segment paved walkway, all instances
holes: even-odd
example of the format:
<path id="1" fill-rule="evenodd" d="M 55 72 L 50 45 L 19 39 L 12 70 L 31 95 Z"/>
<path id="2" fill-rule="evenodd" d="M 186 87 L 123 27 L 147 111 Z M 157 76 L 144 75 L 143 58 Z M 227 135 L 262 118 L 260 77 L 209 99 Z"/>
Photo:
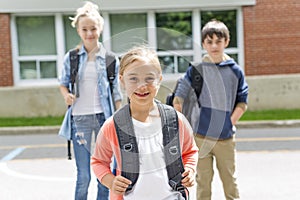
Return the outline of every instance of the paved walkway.
<path id="1" fill-rule="evenodd" d="M 66 159 L 29 159 L 27 160 L 16 160 L 5 162 L 0 162 L 0 182 L 1 188 L 0 199 L 7 200 L 74 200 L 75 172 L 74 160 L 70 161 Z M 240 190 L 241 200 L 300 200 L 300 194 L 299 180 L 300 174 L 300 152 L 297 151 L 293 152 L 259 152 L 251 153 L 237 152 L 237 169 L 238 181 Z M 221 184 L 218 177 L 213 181 L 213 200 L 224 200 Z M 94 178 L 91 184 L 88 200 L 96 200 L 96 182 Z M 191 191 L 191 200 L 195 200 L 195 190 Z"/>
<path id="2" fill-rule="evenodd" d="M 70 200 L 74 199 L 74 192 L 76 175 L 74 159 L 70 161 L 66 159 L 30 159 L 14 160 L 1 158 L 0 163 L 0 200 Z M 276 151 L 254 152 L 237 152 L 237 174 L 241 200 L 300 200 L 300 194 L 299 180 L 300 174 L 300 151 Z M 20 128 L 0 128 L 0 134 L 13 134 L 42 133 L 57 132 L 59 127 L 22 127 Z M 261 121 L 256 123 L 244 122 L 239 124 L 240 127 L 257 127 L 255 128 L 267 127 L 300 126 L 300 121 Z M 219 178 L 215 178 L 213 182 L 213 196 L 212 200 L 225 200 L 222 189 L 221 183 Z M 94 176 L 89 193 L 89 200 L 96 200 L 96 182 Z M 191 200 L 195 200 L 195 187 L 191 191 Z M 216 169 L 215 176 L 218 176 Z"/>

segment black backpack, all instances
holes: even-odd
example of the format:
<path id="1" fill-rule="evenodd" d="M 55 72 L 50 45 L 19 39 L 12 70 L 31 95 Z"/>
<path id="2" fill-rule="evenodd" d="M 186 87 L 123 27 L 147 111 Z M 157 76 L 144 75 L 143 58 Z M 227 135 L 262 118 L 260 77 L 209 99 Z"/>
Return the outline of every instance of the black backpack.
<path id="1" fill-rule="evenodd" d="M 70 66 L 71 86 L 71 92 L 77 96 L 75 97 L 79 97 L 78 77 L 78 68 L 79 60 L 78 49 L 76 48 L 69 51 Z M 113 89 L 113 82 L 116 76 L 115 71 L 115 67 L 116 61 L 115 56 L 112 52 L 106 51 L 105 58 L 106 64 L 107 76 L 110 86 L 111 95 L 113 104 L 115 106 L 114 102 Z M 67 145 L 68 143 L 68 159 L 71 160 L 71 140 L 68 140 Z M 76 84 L 76 88 L 74 88 L 75 86 Z"/>
<path id="2" fill-rule="evenodd" d="M 167 171 L 169 180 L 169 184 L 174 191 L 179 191 L 186 200 L 188 195 L 188 190 L 181 184 L 182 176 L 184 169 L 181 153 L 179 137 L 178 118 L 177 114 L 174 108 L 156 101 L 161 117 L 162 125 L 164 153 Z M 132 184 L 127 188 L 126 192 L 130 192 L 133 188 L 134 184 L 136 183 L 139 176 L 139 152 L 132 121 L 130 111 L 130 104 L 126 104 L 126 105 L 116 112 L 113 117 L 121 153 L 121 163 L 122 168 L 121 175 L 132 181 Z"/>
<path id="3" fill-rule="evenodd" d="M 202 63 L 190 63 L 190 66 L 192 66 L 191 77 L 192 75 L 192 81 L 190 85 L 183 77 L 182 77 L 177 80 L 176 85 L 174 89 L 171 93 L 167 95 L 166 100 L 166 104 L 172 106 L 173 106 L 173 102 L 178 85 L 179 84 L 184 84 L 185 88 L 189 88 L 188 92 L 187 97 L 188 98 L 184 99 L 184 103 L 182 106 L 182 112 L 186 118 L 187 118 L 191 125 L 195 133 L 197 130 L 198 126 L 198 122 L 200 111 L 201 104 L 199 100 L 199 97 L 202 90 L 203 84 L 203 68 Z"/>
<path id="4" fill-rule="evenodd" d="M 70 63 L 71 87 L 71 92 L 74 94 L 76 94 L 76 97 L 79 97 L 78 78 L 78 68 L 79 60 L 78 49 L 76 48 L 77 49 L 70 50 L 69 55 Z M 106 65 L 107 75 L 110 86 L 111 93 L 113 93 L 113 82 L 116 76 L 115 73 L 115 63 L 116 65 L 115 55 L 111 52 L 106 51 L 105 57 L 106 61 Z M 76 83 L 76 92 L 74 89 Z"/>

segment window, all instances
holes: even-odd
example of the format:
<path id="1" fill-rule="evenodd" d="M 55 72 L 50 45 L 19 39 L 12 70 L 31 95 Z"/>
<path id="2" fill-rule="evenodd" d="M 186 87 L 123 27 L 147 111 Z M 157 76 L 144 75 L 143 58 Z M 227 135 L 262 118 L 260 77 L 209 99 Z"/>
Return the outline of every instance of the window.
<path id="1" fill-rule="evenodd" d="M 71 49 L 75 48 L 80 42 L 81 40 L 78 34 L 77 33 L 76 28 L 72 27 L 71 25 L 71 21 L 69 17 L 72 17 L 70 16 L 64 16 L 63 19 L 64 26 L 65 42 L 65 52 L 66 52 Z"/>
<path id="2" fill-rule="evenodd" d="M 159 58 L 162 68 L 163 73 L 184 73 L 187 69 L 189 65 L 189 62 L 193 60 L 193 57 L 191 56 L 185 56 L 173 54 L 174 55 L 159 56 Z"/>
<path id="3" fill-rule="evenodd" d="M 54 16 L 21 16 L 16 18 L 16 24 L 18 43 L 18 53 L 20 80 L 40 79 L 57 78 L 56 61 L 56 48 L 55 27 Z"/>
<path id="4" fill-rule="evenodd" d="M 237 61 L 243 68 L 243 34 L 240 28 L 242 25 L 242 16 L 241 9 L 219 10 L 205 10 L 190 8 L 190 10 L 180 11 L 176 11 L 172 10 L 168 11 L 150 11 L 127 13 L 108 13 L 105 16 L 105 22 L 109 23 L 109 34 L 105 35 L 105 39 L 109 38 L 109 41 L 103 41 L 103 43 L 109 42 L 108 48 L 119 55 L 123 53 L 133 46 L 139 44 L 145 43 L 152 47 L 156 48 L 166 78 L 174 78 L 173 74 L 184 73 L 192 60 L 200 61 L 205 51 L 201 47 L 201 30 L 205 23 L 214 18 L 223 21 L 229 29 L 230 33 L 230 42 L 228 47 L 224 51 Z M 14 58 L 14 72 L 16 84 L 40 84 L 42 81 L 46 84 L 58 84 L 57 79 L 63 65 L 63 57 L 68 50 L 77 46 L 81 40 L 76 31 L 76 28 L 71 27 L 70 14 L 57 13 L 53 15 L 30 16 L 25 14 L 23 15 L 12 15 L 13 26 L 12 35 Z"/>
<path id="5" fill-rule="evenodd" d="M 157 13 L 156 15 L 157 37 L 157 44 L 158 50 L 173 50 L 188 49 L 192 49 L 192 19 L 191 12 L 171 12 L 169 13 Z"/>
<path id="6" fill-rule="evenodd" d="M 18 17 L 16 18 L 19 49 L 19 56 L 36 55 L 43 55 L 48 54 L 56 55 L 56 47 L 54 19 L 53 17 L 43 16 L 45 17 Z"/>
<path id="7" fill-rule="evenodd" d="M 111 14 L 110 17 L 111 35 L 111 39 L 112 51 L 119 53 L 124 52 L 129 49 L 133 46 L 139 44 L 148 43 L 147 34 L 147 15 L 144 13 L 138 13 L 128 14 L 124 13 L 126 14 Z"/>
<path id="8" fill-rule="evenodd" d="M 192 12 L 166 12 L 164 13 L 156 13 L 156 23 L 157 29 L 156 33 L 157 41 L 157 49 L 159 53 L 159 58 L 161 62 L 163 70 L 163 73 L 183 73 L 188 66 L 189 61 L 193 58 L 193 54 L 192 27 Z"/>
<path id="9" fill-rule="evenodd" d="M 29 79 L 41 79 L 56 78 L 57 76 L 56 66 L 56 62 L 54 61 L 21 61 L 20 64 L 20 77 L 22 80 Z"/>

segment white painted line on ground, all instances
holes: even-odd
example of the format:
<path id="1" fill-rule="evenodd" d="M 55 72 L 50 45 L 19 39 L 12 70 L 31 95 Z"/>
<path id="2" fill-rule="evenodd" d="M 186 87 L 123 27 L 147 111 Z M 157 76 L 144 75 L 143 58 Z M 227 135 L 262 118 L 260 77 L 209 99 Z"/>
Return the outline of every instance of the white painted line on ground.
<path id="1" fill-rule="evenodd" d="M 6 174 L 17 178 L 27 179 L 31 180 L 46 181 L 52 181 L 56 182 L 63 181 L 61 182 L 66 181 L 64 182 L 74 181 L 74 178 L 68 177 L 63 178 L 61 177 L 50 177 L 34 175 L 29 174 L 25 174 L 15 171 L 11 170 L 7 165 L 8 164 L 4 162 L 0 162 L 0 171 L 1 171 Z"/>
<path id="2" fill-rule="evenodd" d="M 32 148 L 52 148 L 63 147 L 67 147 L 67 145 L 65 144 L 41 144 L 37 145 L 22 145 L 22 147 L 27 149 Z M 20 147 L 21 146 L 2 146 L 1 145 L 0 150 L 3 149 L 8 149 Z"/>
<path id="3" fill-rule="evenodd" d="M 25 148 L 21 147 L 18 148 L 12 151 L 1 159 L 0 162 L 5 162 L 13 159 L 25 150 Z"/>
<path id="4" fill-rule="evenodd" d="M 266 137 L 262 138 L 258 137 L 256 138 L 236 138 L 236 141 L 239 142 L 250 142 L 265 141 L 269 142 L 276 141 L 299 141 L 300 139 L 300 137 Z"/>
<path id="5" fill-rule="evenodd" d="M 1 159 L 0 162 L 0 171 L 1 171 L 6 174 L 14 177 L 26 179 L 44 181 L 56 181 L 54 182 L 61 181 L 73 181 L 74 179 L 75 178 L 68 177 L 64 178 L 60 177 L 50 177 L 34 175 L 21 173 L 16 171 L 11 170 L 7 165 L 7 161 L 9 161 L 13 159 L 25 150 L 27 148 L 20 147 L 12 151 Z"/>

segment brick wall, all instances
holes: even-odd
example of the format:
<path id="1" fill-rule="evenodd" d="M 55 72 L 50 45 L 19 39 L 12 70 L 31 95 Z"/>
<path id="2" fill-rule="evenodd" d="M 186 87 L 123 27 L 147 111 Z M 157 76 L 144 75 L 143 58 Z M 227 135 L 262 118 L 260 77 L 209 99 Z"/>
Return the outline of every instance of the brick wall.
<path id="1" fill-rule="evenodd" d="M 243 7 L 244 23 L 244 37 L 245 59 L 245 71 L 246 75 L 256 75 L 279 74 L 283 74 L 300 73 L 300 0 L 256 0 L 256 6 Z"/>
<path id="2" fill-rule="evenodd" d="M 0 14 L 0 87 L 3 86 L 13 86 L 13 73 L 12 60 L 11 41 L 10 22 L 10 18 L 9 14 Z"/>

